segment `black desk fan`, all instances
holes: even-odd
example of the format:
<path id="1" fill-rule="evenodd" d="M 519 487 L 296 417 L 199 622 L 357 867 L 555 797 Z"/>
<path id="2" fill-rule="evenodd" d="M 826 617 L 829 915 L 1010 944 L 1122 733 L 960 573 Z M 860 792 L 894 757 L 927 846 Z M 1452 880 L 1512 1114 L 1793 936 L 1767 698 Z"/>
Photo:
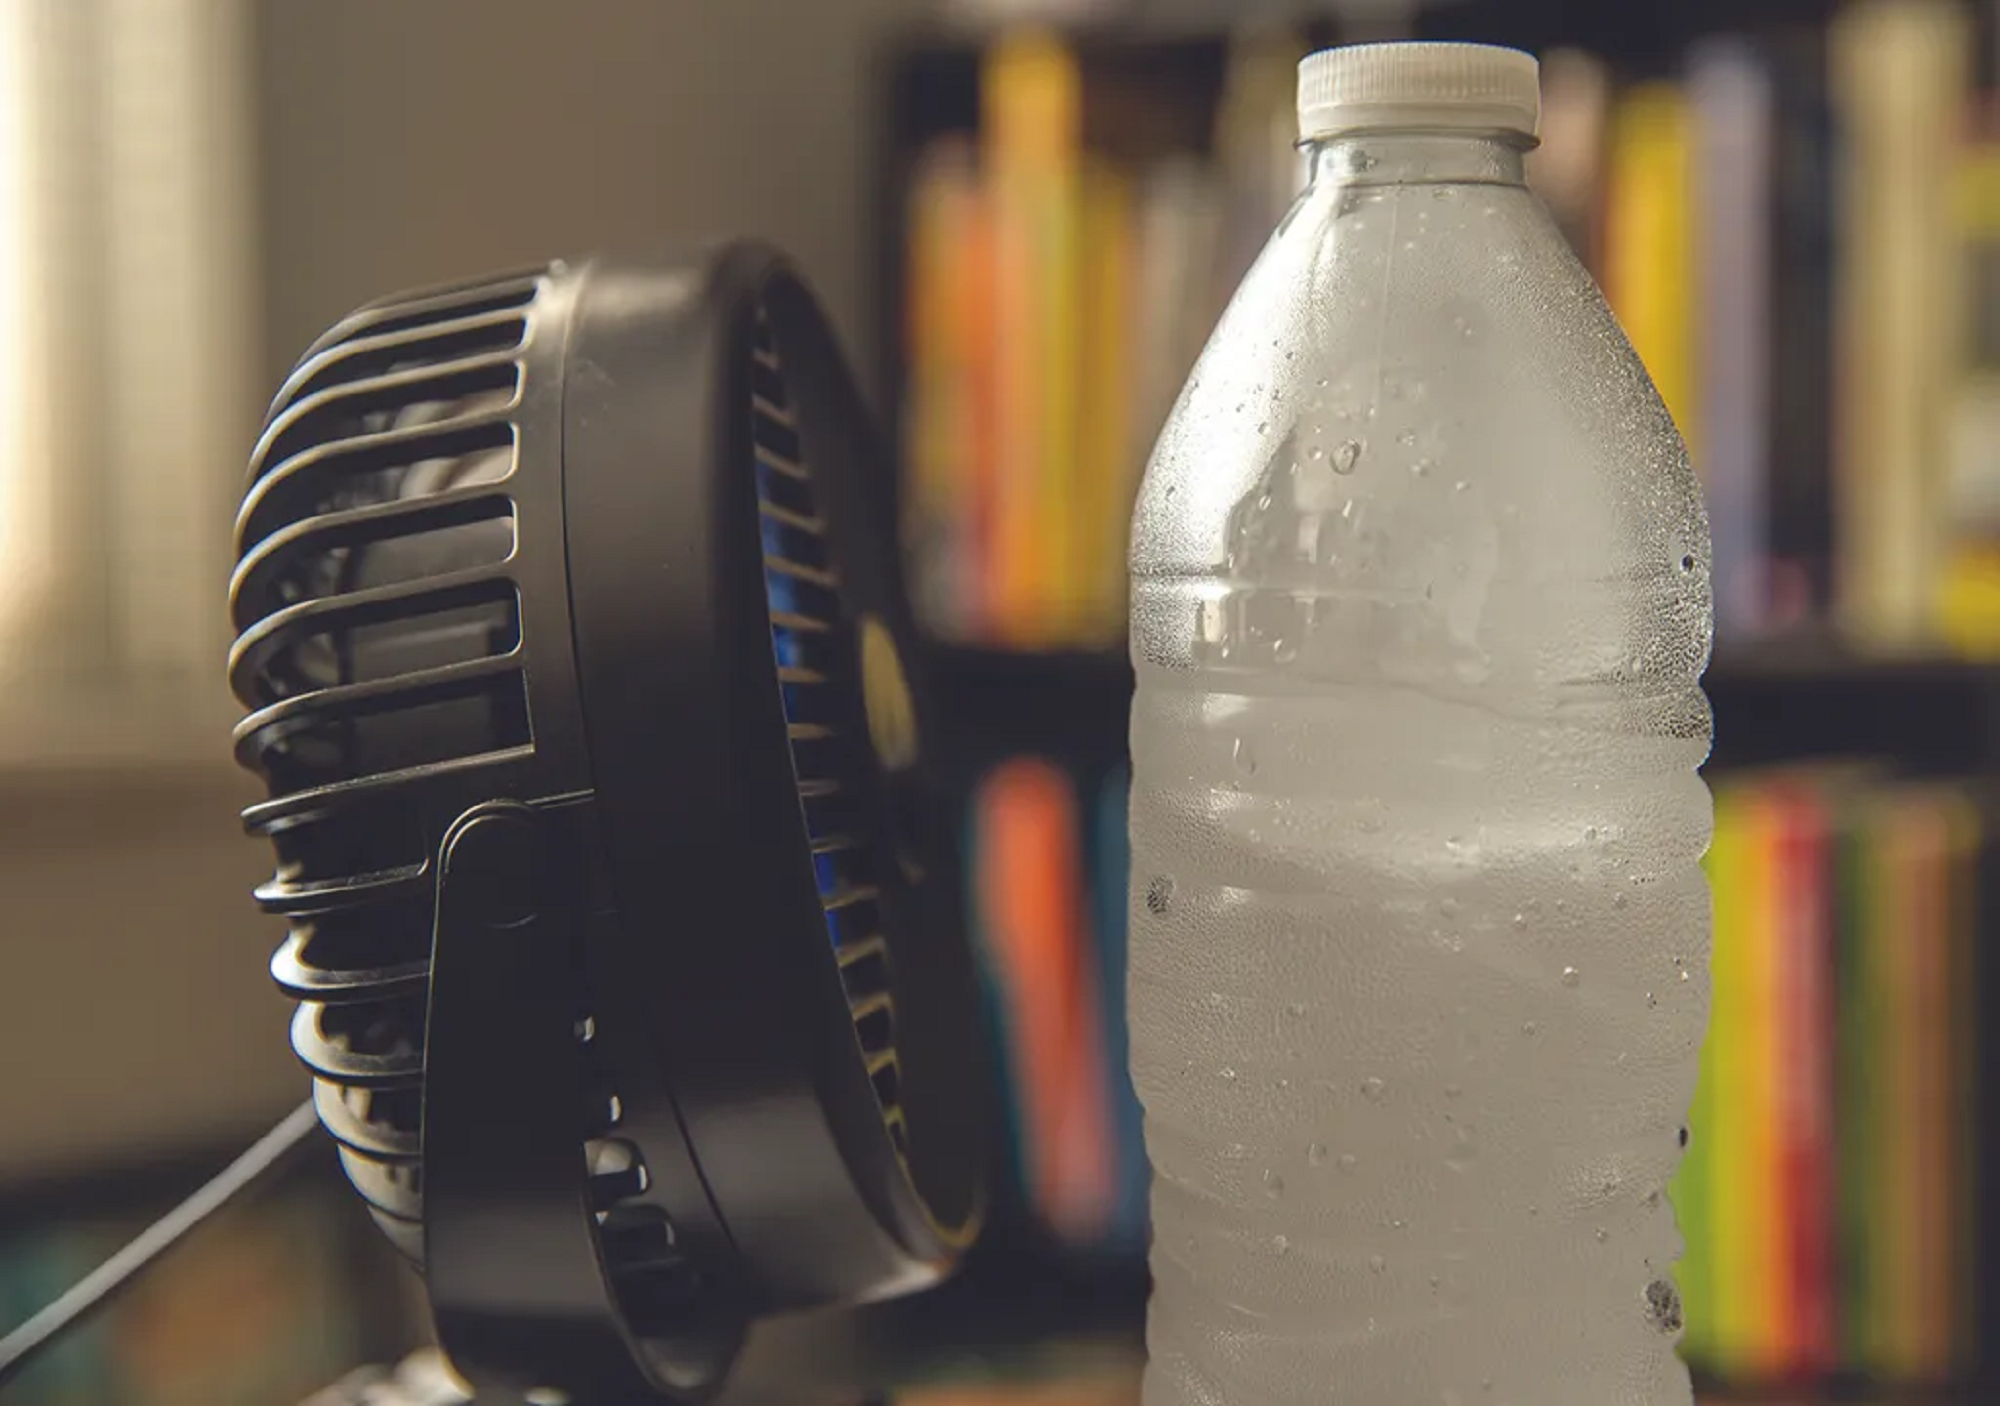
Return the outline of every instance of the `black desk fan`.
<path id="1" fill-rule="evenodd" d="M 976 1234 L 984 1164 L 981 1020 L 970 951 L 954 922 L 881 452 L 832 333 L 804 284 L 774 251 L 737 244 L 696 262 L 561 264 L 368 304 L 314 342 L 278 392 L 258 441 L 238 522 L 229 682 L 246 707 L 235 751 L 269 786 L 244 819 L 278 854 L 257 901 L 290 927 L 271 969 L 298 1006 L 292 1043 L 313 1076 L 313 1104 L 375 1221 L 423 1272 L 440 1344 L 481 1401 L 598 1406 L 706 1399 L 724 1385 L 749 1323 L 776 1313 L 906 1294 L 941 1279 Z M 97 1286 L 96 1298 L 199 1218 L 199 1211 Z"/>
<path id="2" fill-rule="evenodd" d="M 239 518 L 230 684 L 251 711 L 236 730 L 238 758 L 267 778 L 271 798 L 245 814 L 280 860 L 258 900 L 292 925 L 272 970 L 299 1005 L 292 1037 L 351 1179 L 390 1238 L 423 1266 L 441 1345 L 479 1389 L 588 1404 L 705 1396 L 721 1384 L 750 1318 L 907 1292 L 940 1278 L 973 1235 L 979 1204 L 977 999 L 969 950 L 941 920 L 920 714 L 880 451 L 830 331 L 806 288 L 777 254 L 740 245 L 694 265 L 564 264 L 369 305 L 315 342 L 273 401 Z"/>

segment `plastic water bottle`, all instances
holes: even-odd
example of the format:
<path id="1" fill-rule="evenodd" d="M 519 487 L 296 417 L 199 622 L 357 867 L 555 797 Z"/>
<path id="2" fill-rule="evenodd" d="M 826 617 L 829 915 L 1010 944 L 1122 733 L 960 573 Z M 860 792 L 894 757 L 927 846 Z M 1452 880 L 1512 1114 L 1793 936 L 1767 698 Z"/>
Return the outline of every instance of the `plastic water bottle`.
<path id="1" fill-rule="evenodd" d="M 1700 681 L 1711 641 L 1710 544 L 1698 487 L 1670 417 L 1592 282 L 1522 178 L 1538 119 L 1538 69 L 1529 55 L 1483 46 L 1399 43 L 1320 52 L 1300 67 L 1300 112 L 1312 179 L 1233 299 L 1166 426 L 1143 482 L 1132 542 L 1133 721 L 1131 1055 L 1155 1177 L 1147 1405 L 1649 1406 L 1690 1400 L 1672 1266 L 1682 1248 L 1665 1188 L 1682 1154 L 1708 1000 L 1710 795 L 1698 774 L 1712 729 Z"/>

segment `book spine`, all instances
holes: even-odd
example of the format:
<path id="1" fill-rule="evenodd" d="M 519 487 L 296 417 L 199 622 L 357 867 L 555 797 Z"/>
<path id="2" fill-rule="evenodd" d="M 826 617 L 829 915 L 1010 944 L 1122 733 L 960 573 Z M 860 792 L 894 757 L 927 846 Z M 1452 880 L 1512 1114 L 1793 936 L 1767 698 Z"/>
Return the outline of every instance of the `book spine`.
<path id="1" fill-rule="evenodd" d="M 1754 635 L 1765 626 L 1767 523 L 1770 324 L 1771 136 L 1773 105 L 1771 75 L 1759 49 L 1748 39 L 1716 38 L 1698 43 L 1689 56 L 1687 88 L 1692 117 L 1695 249 L 1701 451 L 1713 536 L 1713 585 L 1717 635 L 1724 640 Z"/>
<path id="2" fill-rule="evenodd" d="M 1956 259 L 1951 204 L 1957 137 L 1968 106 L 1972 38 L 1969 11 L 1949 0 L 1860 0 L 1837 13 L 1831 28 L 1833 86 L 1845 159 L 1840 202 L 1837 321 L 1838 610 L 1842 624 L 1863 642 L 1892 647 L 1923 640 L 1932 632 L 1942 535 L 1940 514 L 1949 388 L 1957 355 Z"/>
<path id="3" fill-rule="evenodd" d="M 1603 285 L 1612 307 L 1700 467 L 1702 462 L 1693 357 L 1695 296 L 1692 241 L 1691 126 L 1686 96 L 1678 84 L 1656 81 L 1635 85 L 1620 100 L 1614 114 L 1607 180 Z"/>

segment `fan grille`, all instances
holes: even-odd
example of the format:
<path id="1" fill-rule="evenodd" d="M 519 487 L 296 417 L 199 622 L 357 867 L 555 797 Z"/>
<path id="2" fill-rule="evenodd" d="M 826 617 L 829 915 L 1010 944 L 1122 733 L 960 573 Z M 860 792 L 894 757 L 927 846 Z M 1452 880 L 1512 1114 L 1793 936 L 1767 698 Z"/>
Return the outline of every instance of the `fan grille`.
<path id="1" fill-rule="evenodd" d="M 276 395 L 250 465 L 250 484 L 238 518 L 230 686 L 250 711 L 235 730 L 237 759 L 266 778 L 270 798 L 245 810 L 246 827 L 273 840 L 279 868 L 255 897 L 289 926 L 271 966 L 278 985 L 298 1002 L 292 1043 L 313 1074 L 315 1103 L 355 1186 L 390 1239 L 413 1260 L 421 1260 L 421 1100 L 428 963 L 434 908 L 433 854 L 455 800 L 510 794 L 536 749 L 527 700 L 521 603 L 513 567 L 518 544 L 515 484 L 536 311 L 548 277 L 545 269 L 373 305 L 341 322 L 316 342 Z M 662 1218 L 620 1203 L 646 1190 L 646 1169 L 632 1145 L 613 1136 L 621 1109 L 588 1056 L 593 1023 L 579 1010 L 577 1029 L 592 1074 L 585 1100 L 593 1194 L 616 1267 L 631 1270 L 666 1255 L 672 1238 Z"/>
<path id="2" fill-rule="evenodd" d="M 852 673 L 853 661 L 839 645 L 840 590 L 813 481 L 795 425 L 779 354 L 767 323 L 760 318 L 752 358 L 751 439 L 761 525 L 766 593 L 793 766 L 810 843 L 819 895 L 857 1039 L 887 1130 L 900 1157 L 908 1158 L 908 1135 L 902 1102 L 894 1004 L 879 888 L 884 859 L 876 847 L 874 819 L 859 809 L 862 792 L 857 740 L 843 733 L 836 688 Z"/>

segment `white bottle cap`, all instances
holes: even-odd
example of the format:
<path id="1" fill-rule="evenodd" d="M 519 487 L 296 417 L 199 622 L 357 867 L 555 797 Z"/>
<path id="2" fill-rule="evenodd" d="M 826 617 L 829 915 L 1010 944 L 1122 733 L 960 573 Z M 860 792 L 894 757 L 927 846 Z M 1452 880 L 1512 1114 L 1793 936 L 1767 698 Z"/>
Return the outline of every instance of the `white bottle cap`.
<path id="1" fill-rule="evenodd" d="M 1301 140 L 1320 140 L 1354 129 L 1379 127 L 1510 130 L 1535 138 L 1540 116 L 1539 67 L 1533 55 L 1504 47 L 1465 43 L 1397 42 L 1348 46 L 1315 52 L 1300 62 L 1297 101 Z"/>

